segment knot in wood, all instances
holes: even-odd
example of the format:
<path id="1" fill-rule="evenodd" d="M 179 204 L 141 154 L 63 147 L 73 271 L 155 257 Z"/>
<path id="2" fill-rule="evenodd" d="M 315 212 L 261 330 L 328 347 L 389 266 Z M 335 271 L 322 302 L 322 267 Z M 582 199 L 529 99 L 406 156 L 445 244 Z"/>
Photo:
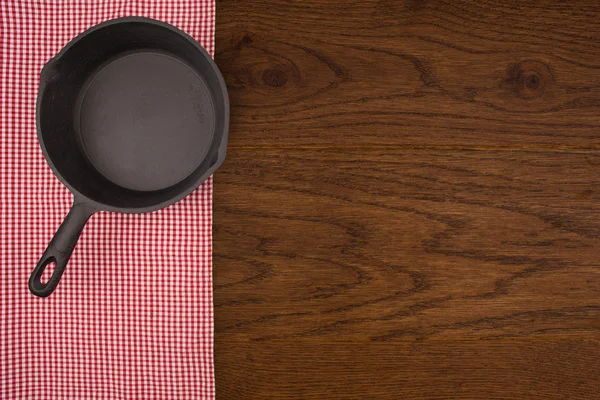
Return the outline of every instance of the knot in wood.
<path id="1" fill-rule="evenodd" d="M 542 95 L 548 85 L 552 83 L 554 78 L 550 68 L 547 64 L 536 60 L 523 60 L 509 66 L 505 83 L 510 89 L 514 91 L 517 96 L 524 99 L 531 99 L 536 98 Z"/>
<path id="2" fill-rule="evenodd" d="M 288 79 L 287 74 L 283 71 L 278 69 L 270 68 L 263 71 L 262 75 L 262 79 L 265 84 L 272 87 L 279 87 L 283 86 L 287 83 Z"/>

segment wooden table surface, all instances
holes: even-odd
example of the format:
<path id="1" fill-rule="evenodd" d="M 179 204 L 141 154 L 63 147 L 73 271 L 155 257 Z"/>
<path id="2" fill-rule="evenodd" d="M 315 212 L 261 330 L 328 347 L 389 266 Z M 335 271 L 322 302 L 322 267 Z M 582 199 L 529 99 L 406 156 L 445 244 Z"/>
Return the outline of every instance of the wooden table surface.
<path id="1" fill-rule="evenodd" d="M 600 399 L 600 5 L 599 1 L 433 0 L 289 0 L 217 0 L 216 59 L 228 83 L 232 108 L 228 158 L 214 178 L 214 279 L 217 399 Z"/>

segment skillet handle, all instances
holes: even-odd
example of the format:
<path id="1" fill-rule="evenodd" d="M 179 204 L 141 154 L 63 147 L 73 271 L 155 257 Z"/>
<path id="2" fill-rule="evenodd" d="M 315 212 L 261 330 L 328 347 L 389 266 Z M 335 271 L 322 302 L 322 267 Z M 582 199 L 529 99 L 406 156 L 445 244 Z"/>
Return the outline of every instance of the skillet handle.
<path id="1" fill-rule="evenodd" d="M 96 210 L 95 208 L 85 203 L 75 199 L 74 204 L 63 222 L 55 234 L 32 273 L 29 280 L 29 289 L 32 294 L 41 297 L 48 297 L 56 288 L 82 231 L 87 221 Z M 48 264 L 53 262 L 56 264 L 54 271 L 50 279 L 46 283 L 42 283 L 41 278 Z"/>

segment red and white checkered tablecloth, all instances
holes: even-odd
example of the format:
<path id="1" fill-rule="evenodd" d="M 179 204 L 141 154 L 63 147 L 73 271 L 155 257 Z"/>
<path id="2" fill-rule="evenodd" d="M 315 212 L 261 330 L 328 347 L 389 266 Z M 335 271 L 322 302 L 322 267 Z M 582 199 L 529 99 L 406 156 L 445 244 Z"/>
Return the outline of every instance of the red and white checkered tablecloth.
<path id="1" fill-rule="evenodd" d="M 214 0 L 24 0 L 16 1 L 0 0 L 0 359 L 0 399 L 214 399 L 212 279 L 211 273 L 212 181 L 208 181 L 186 199 L 162 211 L 140 215 L 101 213 L 94 215 L 87 225 L 56 291 L 48 298 L 36 298 L 27 290 L 28 277 L 71 205 L 72 195 L 54 176 L 44 159 L 37 140 L 35 126 L 35 105 L 40 69 L 54 55 L 72 38 L 89 27 L 108 19 L 132 15 L 146 16 L 171 23 L 194 37 L 213 55 L 214 49 Z"/>

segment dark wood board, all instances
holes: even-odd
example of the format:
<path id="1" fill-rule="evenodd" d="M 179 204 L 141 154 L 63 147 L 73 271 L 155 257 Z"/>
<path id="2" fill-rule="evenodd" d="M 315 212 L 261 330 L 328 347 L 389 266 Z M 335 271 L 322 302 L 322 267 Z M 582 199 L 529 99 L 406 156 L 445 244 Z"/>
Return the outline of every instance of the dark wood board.
<path id="1" fill-rule="evenodd" d="M 370 340 L 515 337 L 527 336 L 555 338 L 600 336 L 600 204 L 596 188 L 600 185 L 600 151 L 577 152 L 385 150 L 261 150 L 232 149 L 222 170 L 215 176 L 214 235 L 216 335 L 224 339 L 258 340 L 275 339 Z"/>
<path id="2" fill-rule="evenodd" d="M 600 3 L 593 1 L 458 1 L 376 0 L 351 1 L 217 0 L 216 59 L 230 90 L 232 113 L 229 152 L 224 166 L 214 175 L 214 284 L 217 399 L 599 399 L 600 290 Z"/>
<path id="3" fill-rule="evenodd" d="M 408 399 L 431 400 L 532 400 L 562 399 L 567 400 L 590 400 L 600 398 L 600 386 L 598 362 L 600 355 L 600 343 L 593 341 L 530 342 L 517 340 L 489 341 L 406 343 L 314 343 L 281 341 L 236 343 L 234 347 L 228 342 L 216 342 L 216 366 L 217 376 L 216 387 L 218 398 L 229 399 L 319 400 L 324 399 L 378 399 L 387 400 Z"/>
<path id="4" fill-rule="evenodd" d="M 233 145 L 254 146 L 366 146 L 399 145 L 438 146 L 587 147 L 600 145 L 600 113 L 600 21 L 597 1 L 469 1 L 397 0 L 334 1 L 328 0 L 286 1 L 279 0 L 235 1 L 218 1 L 216 59 L 225 74 L 232 101 Z"/>

